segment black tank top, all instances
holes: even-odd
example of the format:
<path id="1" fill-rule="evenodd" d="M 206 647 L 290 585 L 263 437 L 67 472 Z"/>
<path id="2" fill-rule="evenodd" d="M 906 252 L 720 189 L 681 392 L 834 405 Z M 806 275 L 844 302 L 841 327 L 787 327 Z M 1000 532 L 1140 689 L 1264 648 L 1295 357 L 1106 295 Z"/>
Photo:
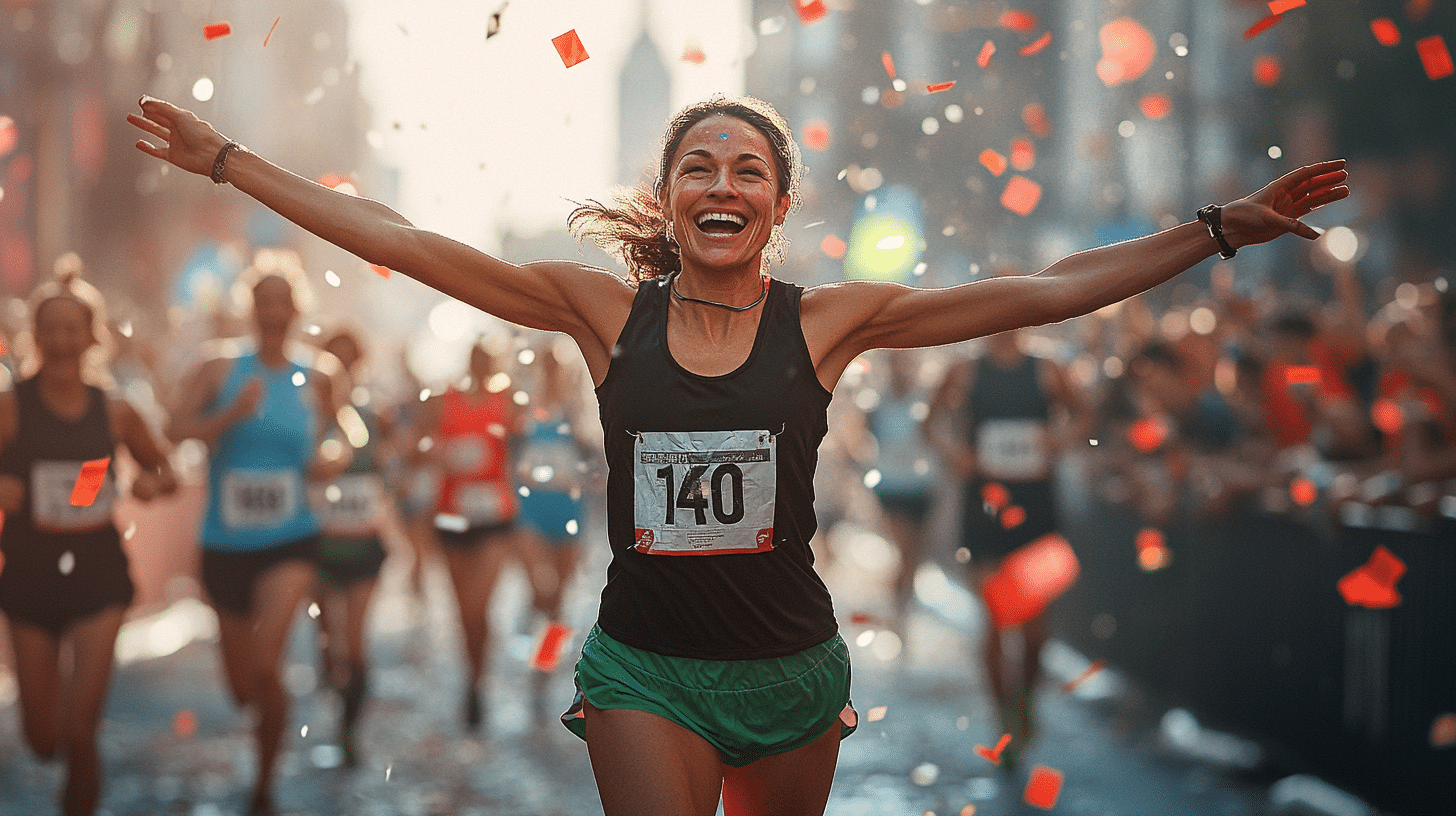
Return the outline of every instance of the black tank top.
<path id="1" fill-rule="evenodd" d="M 0 472 L 18 478 L 26 485 L 25 501 L 19 513 L 7 515 L 0 540 L 6 553 L 41 538 L 78 535 L 63 528 L 78 525 L 89 528 L 79 535 L 107 539 L 118 538 L 109 509 L 116 496 L 115 481 L 109 470 L 101 489 L 91 507 L 73 508 L 69 506 L 70 493 L 81 463 L 113 456 L 115 445 L 103 390 L 89 385 L 86 414 L 74 421 L 55 415 L 43 402 L 37 377 L 17 382 L 14 391 L 17 408 L 17 438 L 0 455 Z M 39 529 L 53 525 L 57 530 Z"/>
<path id="2" fill-rule="evenodd" d="M 1011 369 L 1000 368 L 988 356 L 977 359 L 974 379 L 966 404 L 970 426 L 974 429 L 987 420 L 996 419 L 1026 419 L 1047 420 L 1050 413 L 1050 404 L 1038 374 L 1039 358 L 1024 354 L 1019 364 Z"/>
<path id="3" fill-rule="evenodd" d="M 1040 359 L 1024 354 L 1019 363 L 1009 369 L 1000 367 L 989 356 L 977 359 L 973 383 L 965 402 L 972 443 L 976 447 L 980 479 L 1007 482 L 1044 481 L 1052 464 L 1046 433 L 1051 404 L 1039 376 Z"/>
<path id="4" fill-rule="evenodd" d="M 814 571 L 809 542 L 816 529 L 812 482 L 819 444 L 827 432 L 826 412 L 831 396 L 817 380 L 799 322 L 800 287 L 772 279 L 751 353 L 741 367 L 722 376 L 699 376 L 680 367 L 667 350 L 667 319 L 670 296 L 665 280 L 642 281 L 604 381 L 597 389 L 609 473 L 607 485 L 608 535 L 613 554 L 600 606 L 599 627 L 627 645 L 667 655 L 704 659 L 761 659 L 790 655 L 828 640 L 838 630 L 828 590 Z M 700 548 L 761 549 L 761 551 L 706 554 L 659 554 Z"/>

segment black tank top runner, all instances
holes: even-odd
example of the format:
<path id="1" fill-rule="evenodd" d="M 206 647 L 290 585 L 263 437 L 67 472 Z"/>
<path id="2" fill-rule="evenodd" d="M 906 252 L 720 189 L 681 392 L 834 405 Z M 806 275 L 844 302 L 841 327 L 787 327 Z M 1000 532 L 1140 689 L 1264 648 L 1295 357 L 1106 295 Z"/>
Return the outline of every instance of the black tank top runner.
<path id="1" fill-rule="evenodd" d="M 698 376 L 679 366 L 667 349 L 667 318 L 670 296 L 664 280 L 642 281 L 604 381 L 597 389 L 609 471 L 607 487 L 608 535 L 613 554 L 597 622 L 608 635 L 631 646 L 671 656 L 731 660 L 783 657 L 826 641 L 838 631 L 829 592 L 814 570 L 809 542 L 816 529 L 812 482 L 819 445 L 827 431 L 826 412 L 831 396 L 819 383 L 799 324 L 801 287 L 772 279 L 752 350 L 742 367 L 719 377 Z M 636 549 L 634 505 L 634 447 L 643 432 L 736 431 L 768 430 L 776 439 L 776 491 L 772 514 L 773 549 L 763 552 L 686 556 L 645 554 Z M 691 506 L 677 512 L 691 516 Z"/>
<path id="2" fill-rule="evenodd" d="M 1039 376 L 1039 358 L 1029 355 L 1023 355 L 1021 362 L 1009 370 L 996 365 L 988 356 L 977 359 L 974 378 L 966 404 L 968 426 L 975 432 L 983 422 L 993 419 L 1033 419 L 1045 421 L 1050 417 L 1050 403 Z"/>

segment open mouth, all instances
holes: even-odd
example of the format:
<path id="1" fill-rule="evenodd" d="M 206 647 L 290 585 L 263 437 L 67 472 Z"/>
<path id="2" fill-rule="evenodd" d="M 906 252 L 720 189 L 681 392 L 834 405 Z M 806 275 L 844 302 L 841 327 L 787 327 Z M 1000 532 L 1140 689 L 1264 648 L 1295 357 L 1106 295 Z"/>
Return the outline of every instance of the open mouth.
<path id="1" fill-rule="evenodd" d="M 741 232 L 746 226 L 746 219 L 735 214 L 715 212 L 709 212 L 699 216 L 696 221 L 697 228 L 710 235 L 732 235 Z"/>

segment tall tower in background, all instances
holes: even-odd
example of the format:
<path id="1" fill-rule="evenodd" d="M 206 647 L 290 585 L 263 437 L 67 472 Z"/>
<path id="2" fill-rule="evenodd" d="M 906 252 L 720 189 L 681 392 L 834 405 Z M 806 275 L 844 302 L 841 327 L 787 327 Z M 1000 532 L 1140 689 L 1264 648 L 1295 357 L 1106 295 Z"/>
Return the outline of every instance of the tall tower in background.
<path id="1" fill-rule="evenodd" d="M 618 182 L 628 186 L 652 179 L 655 175 L 655 163 L 664 123 L 671 113 L 671 77 L 660 52 L 649 31 L 647 0 L 639 0 L 639 32 L 618 74 Z"/>

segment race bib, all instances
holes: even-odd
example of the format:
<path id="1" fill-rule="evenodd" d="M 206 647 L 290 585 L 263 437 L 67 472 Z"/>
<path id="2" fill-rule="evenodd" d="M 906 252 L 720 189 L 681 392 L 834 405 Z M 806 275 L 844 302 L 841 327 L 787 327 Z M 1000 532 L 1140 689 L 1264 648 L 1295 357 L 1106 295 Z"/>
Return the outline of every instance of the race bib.
<path id="1" fill-rule="evenodd" d="M 641 553 L 673 555 L 703 555 L 762 552 L 773 550 L 773 525 L 776 484 L 776 449 L 774 436 L 766 431 L 649 432 L 638 434 L 634 452 L 634 508 L 636 549 Z"/>
<path id="2" fill-rule="evenodd" d="M 518 460 L 517 473 L 519 481 L 534 490 L 541 489 L 564 491 L 579 485 L 581 481 L 581 474 L 578 467 L 582 458 L 570 437 L 551 440 L 533 440 L 526 446 Z"/>
<path id="3" fill-rule="evenodd" d="M 458 474 L 477 473 L 488 469 L 494 462 L 493 446 L 487 438 L 478 434 L 467 434 L 450 438 L 446 443 L 445 462 L 450 471 Z"/>
<path id="4" fill-rule="evenodd" d="M 466 519 L 470 527 L 480 527 L 493 526 L 510 520 L 513 509 L 513 503 L 510 496 L 506 492 L 510 487 L 501 482 L 466 482 L 455 486 L 453 503 L 459 515 Z"/>
<path id="5" fill-rule="evenodd" d="M 281 526 L 298 512 L 302 486 L 299 474 L 292 470 L 254 470 L 232 469 L 224 474 L 221 481 L 221 515 L 224 526 L 234 529 L 267 529 Z"/>
<path id="6" fill-rule="evenodd" d="M 326 535 L 339 536 L 368 536 L 378 532 L 380 501 L 382 494 L 382 485 L 378 476 L 370 473 L 344 474 L 329 484 L 310 491 L 311 505 Z"/>
<path id="7" fill-rule="evenodd" d="M 33 523 L 38 530 L 49 532 L 69 532 L 94 529 L 112 523 L 111 512 L 117 493 L 114 479 L 109 470 L 105 476 L 102 486 L 93 502 L 87 506 L 73 506 L 69 502 L 84 462 L 74 461 L 38 460 L 33 463 L 30 482 L 30 493 Z"/>
<path id="8" fill-rule="evenodd" d="M 991 479 L 1017 481 L 1045 478 L 1049 472 L 1050 459 L 1044 422 L 1033 419 L 995 419 L 984 422 L 980 427 L 977 442 L 977 465 L 982 477 Z"/>

